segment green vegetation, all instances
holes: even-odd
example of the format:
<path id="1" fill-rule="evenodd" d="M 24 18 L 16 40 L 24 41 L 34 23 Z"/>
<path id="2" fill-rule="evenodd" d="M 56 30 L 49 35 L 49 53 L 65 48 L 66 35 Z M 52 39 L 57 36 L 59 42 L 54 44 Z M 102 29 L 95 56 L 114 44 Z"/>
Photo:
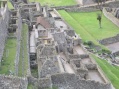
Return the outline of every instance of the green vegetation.
<path id="1" fill-rule="evenodd" d="M 84 42 L 85 41 L 92 41 L 97 44 L 98 44 L 96 40 L 95 41 L 95 37 L 94 39 L 82 26 L 76 21 L 78 20 L 76 20 L 69 15 L 66 11 L 62 10 L 58 11 L 60 14 L 68 24 L 72 27 L 73 27 L 73 28 L 76 32 L 77 33 L 80 35 Z"/>
<path id="2" fill-rule="evenodd" d="M 32 87 L 35 87 L 31 84 L 28 84 L 28 85 L 27 89 L 35 89 Z"/>
<path id="3" fill-rule="evenodd" d="M 38 69 L 35 69 L 31 68 L 31 73 L 33 77 L 38 78 Z"/>
<path id="4" fill-rule="evenodd" d="M 31 84 L 28 84 L 28 85 L 27 89 L 38 89 L 36 87 Z M 52 87 L 54 88 L 45 88 L 48 89 L 59 89 L 56 87 Z"/>
<path id="5" fill-rule="evenodd" d="M 14 63 L 16 55 L 16 53 L 17 43 L 15 42 L 17 42 L 15 38 L 8 38 L 6 41 L 5 50 L 3 56 L 2 62 L 0 68 L 0 74 L 7 74 L 5 75 L 12 73 L 10 74 L 14 74 L 15 68 L 14 67 L 15 63 Z"/>
<path id="6" fill-rule="evenodd" d="M 40 5 L 47 5 L 52 6 L 50 5 L 55 6 L 60 6 L 71 5 L 75 5 L 76 3 L 76 1 L 74 0 L 28 0 L 31 2 L 38 2 L 42 4 Z"/>
<path id="7" fill-rule="evenodd" d="M 114 36 L 119 33 L 119 28 L 109 20 L 103 15 L 102 16 L 102 28 L 100 29 L 98 20 L 97 19 L 97 14 L 100 13 L 99 11 L 97 12 L 83 13 L 70 13 L 72 12 L 69 13 L 72 17 L 73 18 L 86 30 L 90 35 L 91 33 L 91 36 L 97 40 L 100 40 L 101 39 L 110 37 Z"/>
<path id="8" fill-rule="evenodd" d="M 23 30 L 22 28 L 21 38 L 22 36 L 21 42 L 20 55 L 19 64 L 19 68 L 18 75 L 21 76 L 26 76 L 27 75 L 28 65 L 28 55 L 27 42 L 28 38 L 27 40 L 28 34 L 28 26 L 25 24 L 23 24 Z"/>
<path id="9" fill-rule="evenodd" d="M 77 33 L 80 34 L 80 35 L 84 42 L 85 41 L 94 41 L 92 42 L 97 43 L 97 39 L 98 40 L 109 37 L 114 36 L 119 33 L 119 28 L 110 21 L 103 15 L 102 18 L 102 27 L 100 30 L 99 25 L 99 24 L 96 18 L 97 18 L 97 13 L 101 13 L 100 12 L 96 12 L 84 13 L 77 13 L 67 12 L 63 10 L 59 11 L 59 12 L 66 22 L 71 26 L 72 26 Z"/>
<path id="10" fill-rule="evenodd" d="M 92 55 L 92 56 L 96 61 L 101 68 L 103 70 L 105 74 L 109 79 L 113 85 L 116 89 L 119 89 L 119 67 L 116 66 L 116 67 L 112 65 L 110 65 L 107 61 L 96 57 L 97 56 Z"/>
<path id="11" fill-rule="evenodd" d="M 7 5 L 8 3 L 8 8 L 10 9 L 14 9 L 14 8 L 10 1 L 8 0 Z"/>
<path id="12" fill-rule="evenodd" d="M 60 14 L 64 19 L 76 32 L 77 33 L 80 35 L 84 42 L 87 41 L 91 41 L 95 43 L 96 44 L 100 44 L 96 41 L 98 40 L 109 37 L 113 36 L 119 33 L 119 28 L 110 21 L 105 17 L 103 15 L 102 20 L 102 27 L 100 30 L 99 25 L 99 24 L 96 18 L 97 18 L 97 13 L 100 13 L 98 12 L 82 13 L 75 13 L 67 12 L 69 13 L 65 12 L 67 11 L 62 10 L 58 11 Z M 118 82 L 119 84 L 119 67 L 116 67 L 111 65 L 105 60 L 100 59 L 93 55 L 93 57 L 96 61 L 98 64 L 102 69 L 106 75 L 110 80 L 116 89 L 119 89 Z"/>

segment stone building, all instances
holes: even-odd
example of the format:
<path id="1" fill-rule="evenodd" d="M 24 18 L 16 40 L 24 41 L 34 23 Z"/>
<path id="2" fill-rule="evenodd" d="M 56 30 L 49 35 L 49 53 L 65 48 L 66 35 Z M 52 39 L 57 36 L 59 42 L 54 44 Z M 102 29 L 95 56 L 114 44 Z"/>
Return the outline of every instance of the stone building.
<path id="1" fill-rule="evenodd" d="M 0 29 L 0 31 L 4 33 L 5 34 L 2 40 L 1 38 L 0 41 L 4 42 L 5 44 L 5 39 L 7 35 L 7 28 L 6 21 L 7 23 L 9 19 L 10 21 L 10 22 L 8 30 L 10 32 L 16 33 L 18 40 L 18 46 L 16 47 L 20 48 L 19 45 L 21 32 L 22 28 L 22 23 L 27 23 L 29 27 L 29 41 L 28 39 L 29 45 L 29 58 L 30 69 L 36 69 L 33 72 L 37 71 L 38 77 L 35 78 L 32 74 L 27 77 L 23 78 L 8 76 L 0 75 L 0 88 L 3 89 L 26 89 L 28 85 L 33 85 L 35 89 L 41 89 L 52 88 L 56 87 L 58 89 L 112 89 L 111 84 L 109 81 L 95 62 L 88 54 L 84 47 L 83 46 L 81 38 L 77 35 L 71 27 L 62 19 L 61 18 L 56 10 L 49 10 L 47 6 L 42 7 L 39 3 L 29 3 L 24 4 L 23 0 L 17 1 L 19 0 L 11 0 L 15 2 L 14 6 L 16 10 L 10 10 L 10 20 L 8 14 L 7 10 L 8 10 L 6 6 L 4 8 L 6 8 L 5 12 L 3 11 L 4 9 L 2 8 L 0 9 L 1 13 L 1 17 L 0 26 L 4 29 Z M 16 56 L 16 64 L 15 66 L 17 70 L 18 68 L 18 63 L 19 61 Z M 3 49 L 4 47 L 4 43 L 3 45 L 2 43 Z M 2 38 L 2 35 L 0 35 L 1 37 Z M 19 52 L 20 49 L 17 51 Z"/>

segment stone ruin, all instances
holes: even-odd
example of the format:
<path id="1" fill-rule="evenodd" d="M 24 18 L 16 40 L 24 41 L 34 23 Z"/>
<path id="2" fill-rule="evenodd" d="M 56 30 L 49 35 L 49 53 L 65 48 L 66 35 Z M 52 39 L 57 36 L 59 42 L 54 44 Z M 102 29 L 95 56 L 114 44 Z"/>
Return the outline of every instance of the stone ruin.
<path id="1" fill-rule="evenodd" d="M 59 20 L 57 17 L 53 17 L 54 18 L 53 23 L 56 21 L 58 21 L 63 24 L 61 25 L 59 26 L 55 24 L 54 25 L 55 28 L 57 28 L 56 30 L 54 29 L 50 30 L 46 28 L 43 24 L 37 24 L 37 28 L 36 26 L 33 26 L 33 30 L 36 35 L 35 31 L 36 32 L 40 32 L 39 31 L 45 35 L 39 34 L 37 34 L 35 38 L 35 46 L 37 50 L 36 49 L 36 54 L 37 56 L 35 60 L 37 62 L 38 70 L 38 75 L 39 79 L 31 77 L 28 77 L 28 82 L 39 89 L 51 88 L 55 87 L 59 89 L 102 89 L 111 89 L 111 85 L 107 79 L 106 78 L 102 73 L 95 62 L 92 59 L 85 51 L 82 47 L 81 39 L 79 37 L 73 30 L 66 26 L 64 24 L 62 19 Z M 73 49 L 76 47 L 81 47 L 81 48 L 84 53 L 80 54 L 81 53 L 76 50 L 78 49 Z M 99 79 L 99 80 L 93 77 L 95 75 L 91 75 L 94 73 Z M 43 15 L 40 17 L 45 16 L 49 16 L 47 15 Z M 68 70 L 68 65 L 70 65 Z M 47 12 L 50 13 L 50 12 L 51 11 Z M 52 18 L 52 14 L 51 17 Z"/>
<path id="2" fill-rule="evenodd" d="M 22 78 L 11 76 L 0 75 L 0 89 L 27 89 L 27 86 L 28 82 L 26 78 Z"/>
<path id="3" fill-rule="evenodd" d="M 40 89 L 53 88 L 55 87 L 59 89 L 112 89 L 111 84 L 108 80 L 103 74 L 101 70 L 97 65 L 93 59 L 88 55 L 87 51 L 83 48 L 81 39 L 74 31 L 71 27 L 67 25 L 67 24 L 58 14 L 56 10 L 48 10 L 48 6 L 43 6 L 43 7 L 38 3 L 29 3 L 28 4 L 26 0 L 11 0 L 12 3 L 15 8 L 15 9 L 10 11 L 10 21 L 8 31 L 12 33 L 16 33 L 18 39 L 18 43 L 19 44 L 21 37 L 17 35 L 17 34 L 21 35 L 20 31 L 22 28 L 22 22 L 28 24 L 29 28 L 29 52 L 30 60 L 29 58 L 30 66 L 30 70 L 34 69 L 38 72 L 38 76 L 36 78 L 31 74 L 29 74 L 27 78 L 23 78 L 8 76 L 0 75 L 0 88 L 2 89 L 6 88 L 7 89 L 26 89 L 29 84 L 33 85 L 34 89 Z M 15 68 L 18 69 L 17 67 L 18 63 L 18 59 L 16 59 L 16 63 Z M 1 23 L 5 23 L 3 20 Z M 8 20 L 5 14 L 6 18 L 4 18 Z M 18 50 L 20 47 L 18 46 Z M 16 70 L 17 74 L 18 70 Z"/>
<path id="4" fill-rule="evenodd" d="M 78 78 L 80 77 L 74 74 L 69 74 L 65 73 L 63 74 L 52 75 L 51 78 L 53 85 L 54 86 L 58 86 L 59 89 L 111 89 L 109 84 L 100 84 L 99 82 L 95 82 L 90 80 L 86 80 L 88 81 Z"/>
<path id="5" fill-rule="evenodd" d="M 58 66 L 54 64 L 56 63 L 51 61 L 53 60 L 49 59 L 45 61 L 40 72 L 40 76 L 41 78 L 49 76 L 53 74 L 59 73 L 59 67 L 56 67 Z M 55 58 L 55 60 L 56 60 L 56 59 Z"/>
<path id="6" fill-rule="evenodd" d="M 68 89 L 111 89 L 111 85 L 107 83 L 108 84 L 105 84 L 89 80 L 86 80 L 82 79 L 78 76 L 74 74 L 64 73 L 60 74 L 50 75 L 52 76 L 48 78 L 36 79 L 32 78 L 34 77 L 29 77 L 28 79 L 29 83 L 32 83 L 33 85 L 38 87 L 38 89 L 45 89 L 49 88 Z"/>

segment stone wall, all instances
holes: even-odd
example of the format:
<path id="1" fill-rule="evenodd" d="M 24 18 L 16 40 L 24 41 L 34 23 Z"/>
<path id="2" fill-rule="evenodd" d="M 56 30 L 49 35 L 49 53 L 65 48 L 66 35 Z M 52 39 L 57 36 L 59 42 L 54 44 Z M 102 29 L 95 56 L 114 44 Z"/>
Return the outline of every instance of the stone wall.
<path id="1" fill-rule="evenodd" d="M 56 65 L 56 63 L 52 62 L 54 60 L 49 59 L 51 60 L 47 59 L 49 60 L 46 60 L 42 67 L 42 68 L 39 74 L 40 74 L 39 77 L 41 78 L 50 77 L 48 76 L 61 72 L 59 71 L 59 67 L 60 66 Z"/>
<path id="2" fill-rule="evenodd" d="M 5 45 L 5 41 L 7 37 L 7 32 L 9 19 L 9 12 L 7 6 L 7 4 L 4 8 L 4 12 L 2 16 L 1 11 L 0 9 L 0 63 L 3 55 Z"/>
<path id="3" fill-rule="evenodd" d="M 0 75 L 0 89 L 27 89 L 28 82 L 26 78 L 15 77 L 11 76 Z"/>
<path id="4" fill-rule="evenodd" d="M 28 81 L 28 84 L 31 84 L 38 87 L 38 79 L 35 78 L 31 76 L 29 76 L 27 77 Z"/>
<path id="5" fill-rule="evenodd" d="M 89 70 L 97 70 L 97 65 L 95 64 L 89 63 L 91 64 L 85 64 L 86 68 Z"/>
<path id="6" fill-rule="evenodd" d="M 106 7 L 114 8 L 118 8 L 119 6 L 119 1 L 115 1 L 115 2 L 106 3 L 105 6 Z"/>
<path id="7" fill-rule="evenodd" d="M 113 13 L 107 12 L 105 8 L 103 8 L 103 12 L 106 17 L 112 22 L 119 27 L 119 21 L 116 17 L 111 14 Z"/>
<path id="8" fill-rule="evenodd" d="M 50 8 L 55 8 L 56 10 L 60 10 L 68 8 L 75 8 L 81 6 L 78 4 L 76 5 L 64 6 L 60 6 L 52 7 Z"/>
<path id="9" fill-rule="evenodd" d="M 76 54 L 69 54 L 69 58 L 72 60 L 73 59 L 81 59 L 88 58 L 90 56 L 88 54 L 84 54 L 80 55 Z"/>
<path id="10" fill-rule="evenodd" d="M 79 87 L 85 89 L 111 89 L 111 85 L 109 84 L 105 84 L 93 81 L 87 80 L 88 81 L 84 80 L 79 80 L 78 79 L 77 84 L 80 84 L 74 87 L 78 88 Z"/>
<path id="11" fill-rule="evenodd" d="M 119 51 L 115 52 L 112 54 L 115 56 L 119 55 Z"/>
<path id="12" fill-rule="evenodd" d="M 86 78 L 86 77 L 88 74 L 88 70 L 85 68 L 86 69 L 82 68 L 77 68 L 76 70 L 76 74 L 77 74 L 82 78 Z"/>
<path id="13" fill-rule="evenodd" d="M 59 88 L 60 89 L 112 89 L 111 86 L 111 84 L 109 83 L 101 83 L 89 80 L 83 80 L 79 78 L 80 77 L 74 74 L 69 74 L 66 73 L 62 74 L 52 75 L 51 78 L 53 86 L 55 86 Z"/>
<path id="14" fill-rule="evenodd" d="M 98 11 L 99 10 L 99 6 L 97 5 L 93 5 L 95 6 L 87 6 L 76 8 L 78 7 L 66 8 L 65 9 L 66 11 L 73 12 L 89 12 Z M 119 1 L 117 1 L 115 2 L 106 3 L 105 2 L 104 7 L 117 8 L 119 7 Z M 84 2 L 85 2 L 85 1 L 84 0 Z"/>
<path id="15" fill-rule="evenodd" d="M 31 76 L 28 77 L 28 83 L 32 85 L 34 86 L 32 87 L 35 87 L 37 89 L 46 89 L 49 88 L 47 89 L 52 88 L 52 82 L 50 77 L 48 78 L 43 78 L 37 79 Z"/>
<path id="16" fill-rule="evenodd" d="M 50 88 L 51 89 L 52 87 L 52 83 L 51 78 L 43 78 L 39 80 L 38 83 L 38 89 L 49 89 Z"/>
<path id="17" fill-rule="evenodd" d="M 97 6 L 88 6 L 90 7 L 85 7 L 75 8 L 71 8 L 65 9 L 66 11 L 71 12 L 91 12 L 98 11 L 99 10 Z"/>
<path id="18" fill-rule="evenodd" d="M 107 38 L 104 39 L 99 41 L 101 44 L 106 45 L 112 44 L 118 42 L 119 42 L 119 34 L 117 34 L 117 35 L 113 37 Z"/>
<path id="19" fill-rule="evenodd" d="M 19 59 L 20 55 L 19 57 L 20 53 L 20 49 L 21 43 L 21 38 L 22 24 L 22 20 L 19 8 L 17 12 L 18 14 L 17 13 L 18 21 L 16 24 L 17 24 L 17 29 L 16 33 L 17 37 L 17 48 L 16 52 L 15 65 L 15 75 L 18 75 L 18 71 Z M 21 66 L 22 66 L 22 65 L 21 64 Z"/>

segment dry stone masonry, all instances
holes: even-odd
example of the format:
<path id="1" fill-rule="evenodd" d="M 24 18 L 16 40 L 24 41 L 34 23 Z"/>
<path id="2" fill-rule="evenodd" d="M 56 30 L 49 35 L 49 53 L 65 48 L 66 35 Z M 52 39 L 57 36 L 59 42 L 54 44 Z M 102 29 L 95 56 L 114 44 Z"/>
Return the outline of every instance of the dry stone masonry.
<path id="1" fill-rule="evenodd" d="M 27 24 L 29 29 L 28 34 L 29 39 L 27 43 L 29 51 L 28 56 L 29 54 L 29 69 L 30 73 L 26 76 L 24 78 L 12 76 L 10 76 L 0 75 L 0 89 L 27 89 L 27 87 L 32 86 L 32 89 L 48 89 L 52 88 L 61 89 L 112 89 L 111 84 L 108 80 L 103 74 L 101 70 L 85 49 L 84 49 L 81 38 L 77 35 L 73 29 L 62 19 L 56 10 L 65 9 L 66 11 L 77 12 L 82 12 L 95 11 L 100 10 L 95 6 L 87 7 L 83 7 L 79 8 L 80 5 L 67 6 L 51 7 L 46 6 L 42 6 L 38 3 L 33 2 L 31 3 L 26 0 L 10 0 L 15 9 L 11 10 L 8 9 L 6 4 L 4 3 L 8 3 L 3 1 L 3 8 L 1 5 L 0 12 L 0 34 L 4 34 L 5 35 L 0 35 L 0 61 L 2 58 L 3 52 L 4 50 L 5 40 L 7 36 L 7 33 L 14 33 L 14 37 L 17 38 L 17 49 L 15 61 L 15 75 L 17 76 L 18 74 L 18 69 L 20 53 L 21 39 L 21 32 L 23 28 L 22 24 L 25 23 Z M 104 45 L 112 44 L 116 42 L 118 42 L 119 35 L 118 35 L 114 37 L 101 40 L 100 43 Z M 96 1 L 88 0 L 81 0 L 81 3 L 89 3 L 89 1 L 94 2 Z M 118 19 L 118 15 L 117 13 L 116 16 Z M 118 9 L 115 11 L 118 13 Z M 21 61 L 24 62 L 24 60 Z"/>

